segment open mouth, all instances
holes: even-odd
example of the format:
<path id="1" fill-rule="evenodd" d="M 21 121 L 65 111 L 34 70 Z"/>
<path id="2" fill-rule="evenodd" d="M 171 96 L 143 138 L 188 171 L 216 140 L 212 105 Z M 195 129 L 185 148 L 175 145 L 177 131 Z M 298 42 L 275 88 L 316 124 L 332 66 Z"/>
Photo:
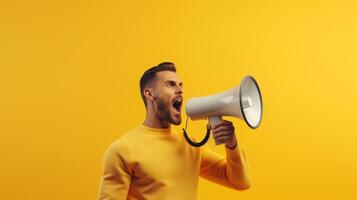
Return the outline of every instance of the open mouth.
<path id="1" fill-rule="evenodd" d="M 182 104 L 183 100 L 182 97 L 177 97 L 179 98 L 175 98 L 173 102 L 173 107 L 179 114 L 181 111 Z"/>

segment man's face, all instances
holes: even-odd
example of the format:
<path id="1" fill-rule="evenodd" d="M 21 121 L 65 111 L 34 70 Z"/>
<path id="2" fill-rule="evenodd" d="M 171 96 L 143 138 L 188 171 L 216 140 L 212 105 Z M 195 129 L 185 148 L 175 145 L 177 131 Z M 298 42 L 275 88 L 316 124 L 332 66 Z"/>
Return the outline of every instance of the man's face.
<path id="1" fill-rule="evenodd" d="M 182 82 L 176 73 L 171 71 L 163 71 L 156 73 L 156 81 L 154 87 L 154 106 L 157 113 L 161 120 L 167 121 L 175 125 L 181 124 L 181 110 L 183 99 L 183 95 L 182 97 L 183 92 L 182 88 L 183 84 Z"/>

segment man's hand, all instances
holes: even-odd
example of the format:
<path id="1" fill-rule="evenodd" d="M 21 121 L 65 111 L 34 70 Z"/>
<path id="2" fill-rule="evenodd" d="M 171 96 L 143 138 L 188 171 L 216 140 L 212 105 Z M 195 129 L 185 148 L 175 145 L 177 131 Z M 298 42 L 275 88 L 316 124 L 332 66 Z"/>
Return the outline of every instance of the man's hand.
<path id="1" fill-rule="evenodd" d="M 223 143 L 225 143 L 226 146 L 231 149 L 235 148 L 237 144 L 237 142 L 235 134 L 235 129 L 232 122 L 225 120 L 223 120 L 219 122 L 219 123 L 212 127 L 211 126 L 210 124 L 207 124 L 207 128 L 212 131 L 213 136 L 216 142 Z"/>

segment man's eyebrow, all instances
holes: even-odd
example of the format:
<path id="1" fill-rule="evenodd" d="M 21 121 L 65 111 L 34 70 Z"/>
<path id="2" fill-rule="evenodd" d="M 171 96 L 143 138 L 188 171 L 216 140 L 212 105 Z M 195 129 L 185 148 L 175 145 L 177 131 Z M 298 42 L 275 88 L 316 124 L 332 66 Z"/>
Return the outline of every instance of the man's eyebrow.
<path id="1" fill-rule="evenodd" d="M 164 84 L 172 82 L 170 83 L 177 83 L 173 80 L 168 80 L 164 81 Z"/>
<path id="2" fill-rule="evenodd" d="M 169 79 L 171 80 L 168 80 L 164 81 L 164 84 L 171 83 L 169 82 L 174 83 L 176 84 L 176 81 Z M 183 86 L 183 82 L 181 81 L 177 84 L 182 87 Z"/>

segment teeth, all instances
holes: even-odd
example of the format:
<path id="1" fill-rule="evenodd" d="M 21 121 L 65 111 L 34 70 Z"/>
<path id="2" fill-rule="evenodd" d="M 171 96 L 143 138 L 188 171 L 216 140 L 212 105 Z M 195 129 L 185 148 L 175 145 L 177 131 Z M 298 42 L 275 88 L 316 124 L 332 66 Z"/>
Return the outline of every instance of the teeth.
<path id="1" fill-rule="evenodd" d="M 182 103 L 183 99 L 181 98 L 174 100 L 173 107 L 176 107 L 174 108 L 178 111 L 180 111 L 180 110 Z"/>
<path id="2" fill-rule="evenodd" d="M 177 102 L 178 103 L 182 103 L 183 99 L 179 98 L 181 99 L 177 99 L 173 102 L 176 103 Z"/>

